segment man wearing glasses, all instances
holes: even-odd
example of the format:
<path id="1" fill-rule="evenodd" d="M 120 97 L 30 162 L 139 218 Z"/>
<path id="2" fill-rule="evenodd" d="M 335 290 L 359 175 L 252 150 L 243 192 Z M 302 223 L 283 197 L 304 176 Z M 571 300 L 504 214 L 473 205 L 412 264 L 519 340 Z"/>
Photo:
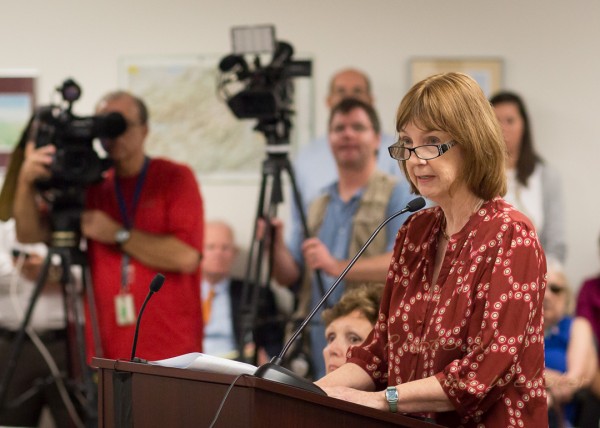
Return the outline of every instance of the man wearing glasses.
<path id="1" fill-rule="evenodd" d="M 377 157 L 380 144 L 380 127 L 376 112 L 368 103 L 349 97 L 332 108 L 329 124 L 329 146 L 335 160 L 339 180 L 325 188 L 325 193 L 314 200 L 308 209 L 307 220 L 310 237 L 305 240 L 299 227 L 294 229 L 289 247 L 284 244 L 281 222 L 276 222 L 273 275 L 280 284 L 289 286 L 303 279 L 299 292 L 299 306 L 298 317 L 302 318 L 309 308 L 314 307 L 323 295 L 313 274 L 315 269 L 320 269 L 324 275 L 324 289 L 328 288 L 380 223 L 387 217 L 405 207 L 411 198 L 405 181 L 399 181 L 394 177 L 377 170 Z M 387 225 L 385 233 L 380 233 L 346 277 L 346 285 L 338 287 L 328 300 L 329 305 L 336 303 L 346 287 L 352 287 L 365 283 L 384 282 L 397 232 L 407 215 L 394 219 Z M 323 377 L 325 370 L 321 351 L 326 344 L 322 322 L 318 315 L 313 318 L 310 330 L 310 350 L 315 378 Z"/>
<path id="2" fill-rule="evenodd" d="M 86 209 L 81 216 L 81 233 L 87 240 L 88 259 L 93 283 L 88 293 L 93 292 L 95 307 L 86 306 L 86 328 L 88 356 L 99 355 L 114 359 L 129 359 L 137 315 L 148 292 L 148 285 L 158 271 L 166 276 L 165 285 L 144 317 L 144 331 L 140 334 L 137 348 L 139 357 L 155 360 L 201 350 L 202 324 L 199 289 L 200 277 L 199 265 L 202 248 L 203 208 L 198 185 L 190 168 L 165 159 L 147 157 L 144 144 L 148 131 L 148 111 L 142 100 L 124 91 L 108 93 L 97 105 L 97 114 L 120 113 L 128 124 L 126 130 L 116 138 L 103 140 L 103 145 L 114 165 L 105 175 L 103 181 L 86 189 Z M 37 208 L 35 180 L 49 176 L 56 148 L 51 144 L 38 148 L 31 141 L 27 147 L 25 160 L 20 171 L 14 207 L 18 238 L 24 242 L 50 241 L 51 231 L 44 213 Z M 95 309 L 99 330 L 99 341 L 92 329 L 94 325 L 89 310 Z"/>

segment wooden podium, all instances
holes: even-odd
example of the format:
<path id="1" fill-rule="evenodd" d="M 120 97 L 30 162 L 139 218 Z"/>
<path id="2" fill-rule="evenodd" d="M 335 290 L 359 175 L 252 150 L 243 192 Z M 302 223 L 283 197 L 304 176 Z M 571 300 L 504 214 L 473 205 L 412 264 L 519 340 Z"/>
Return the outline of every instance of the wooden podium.
<path id="1" fill-rule="evenodd" d="M 236 376 L 156 366 L 122 361 L 94 358 L 91 365 L 98 368 L 98 399 L 99 427 L 113 427 L 130 426 L 147 428 L 156 427 L 208 427 L 215 416 L 228 388 Z M 432 428 L 438 426 L 411 417 L 380 411 L 309 392 L 285 385 L 249 376 L 244 376 L 238 379 L 225 402 L 215 427 L 253 427 L 257 428 L 274 427 L 343 427 L 352 428 L 401 426 L 399 427 Z M 123 423 L 123 414 L 129 414 L 128 423 Z"/>

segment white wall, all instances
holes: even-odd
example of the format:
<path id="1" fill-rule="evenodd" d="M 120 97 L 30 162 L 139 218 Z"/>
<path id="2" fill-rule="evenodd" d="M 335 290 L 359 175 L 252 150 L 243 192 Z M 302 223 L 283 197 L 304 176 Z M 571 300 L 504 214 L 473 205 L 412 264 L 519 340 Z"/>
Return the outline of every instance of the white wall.
<path id="1" fill-rule="evenodd" d="M 527 102 L 531 113 L 537 145 L 544 157 L 562 172 L 565 192 L 569 254 L 567 270 L 574 285 L 598 270 L 598 236 L 600 228 L 600 200 L 597 189 L 600 177 L 597 159 L 600 154 L 595 126 L 600 118 L 600 58 L 598 54 L 600 35 L 600 2 L 596 0 L 569 2 L 541 0 L 452 0 L 362 0 L 244 1 L 140 0 L 91 2 L 60 0 L 46 1 L 33 0 L 25 2 L 4 1 L 0 15 L 0 68 L 34 68 L 40 71 L 38 94 L 40 102 L 46 102 L 54 86 L 68 76 L 74 76 L 83 86 L 84 95 L 77 108 L 81 114 L 91 113 L 94 102 L 104 92 L 117 86 L 117 60 L 126 55 L 229 53 L 229 28 L 234 25 L 275 24 L 279 38 L 291 42 L 298 52 L 311 54 L 314 59 L 317 131 L 323 133 L 326 114 L 324 100 L 329 76 L 340 67 L 351 65 L 367 70 L 372 78 L 378 107 L 385 129 L 393 133 L 394 110 L 408 87 L 408 62 L 413 56 L 498 56 L 505 60 L 505 86 L 522 94 Z M 248 242 L 257 199 L 256 186 L 203 183 L 207 216 L 229 219 L 235 224 L 240 244 Z"/>

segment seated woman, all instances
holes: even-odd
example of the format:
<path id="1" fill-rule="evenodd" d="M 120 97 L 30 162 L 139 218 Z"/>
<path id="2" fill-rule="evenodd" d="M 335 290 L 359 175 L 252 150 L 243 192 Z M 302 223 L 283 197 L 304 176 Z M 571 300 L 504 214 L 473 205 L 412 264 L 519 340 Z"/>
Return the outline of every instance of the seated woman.
<path id="1" fill-rule="evenodd" d="M 328 374 L 346 362 L 346 353 L 350 346 L 361 344 L 371 331 L 376 323 L 383 288 L 383 284 L 373 284 L 369 286 L 363 286 L 346 291 L 338 302 L 331 308 L 324 311 L 322 315 L 325 327 L 325 336 L 328 344 L 323 350 L 326 372 Z"/>
<path id="2" fill-rule="evenodd" d="M 574 426 L 577 414 L 573 399 L 576 392 L 589 386 L 597 369 L 597 360 L 593 334 L 590 323 L 584 317 L 574 317 L 570 315 L 572 302 L 570 287 L 563 273 L 558 269 L 550 267 L 548 271 L 548 282 L 547 289 L 544 299 L 544 333 L 545 337 L 546 385 L 548 396 L 550 427 L 557 426 Z"/>
<path id="3" fill-rule="evenodd" d="M 600 342 L 600 272 L 594 276 L 585 280 L 580 289 L 577 297 L 576 316 L 586 318 L 590 323 L 595 336 L 597 347 Z M 600 370 L 597 370 L 592 383 L 589 388 L 589 392 L 584 399 L 580 421 L 582 426 L 599 426 L 600 416 Z M 597 241 L 600 249 L 600 239 Z"/>

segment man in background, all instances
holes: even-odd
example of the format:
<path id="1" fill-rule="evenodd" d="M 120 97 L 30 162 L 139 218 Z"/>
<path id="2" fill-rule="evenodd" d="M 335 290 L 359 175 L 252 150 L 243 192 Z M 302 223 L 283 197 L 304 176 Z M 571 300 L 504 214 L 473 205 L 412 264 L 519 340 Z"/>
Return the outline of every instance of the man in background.
<path id="1" fill-rule="evenodd" d="M 329 147 L 328 136 L 324 135 L 312 141 L 306 146 L 300 148 L 294 164 L 294 171 L 297 185 L 302 197 L 305 211 L 312 200 L 321 193 L 324 187 L 334 182 L 337 178 L 337 170 L 335 160 Z M 351 68 L 341 70 L 334 74 L 330 81 L 326 104 L 330 112 L 332 108 L 345 98 L 355 98 L 374 107 L 374 98 L 369 77 L 364 72 Z M 392 136 L 381 133 L 381 148 L 377 157 L 377 169 L 404 180 L 397 162 L 388 155 L 387 147 L 395 142 Z"/>
<path id="2" fill-rule="evenodd" d="M 221 221 L 206 222 L 202 268 L 203 276 L 202 283 L 203 313 L 205 325 L 203 347 L 205 353 L 226 358 L 239 358 L 238 354 L 241 325 L 241 310 L 244 281 L 232 277 L 232 271 L 238 252 L 235 242 L 233 231 L 229 225 Z M 253 333 L 255 349 L 258 355 L 258 360 L 262 362 L 267 358 L 278 354 L 281 349 L 283 337 L 283 322 L 277 318 L 277 311 L 273 294 L 268 287 L 261 287 L 257 309 L 256 325 Z"/>
<path id="3" fill-rule="evenodd" d="M 380 144 L 380 126 L 377 114 L 372 106 L 355 98 L 346 98 L 333 107 L 329 122 L 329 147 L 334 158 L 338 180 L 326 187 L 324 193 L 313 200 L 308 211 L 307 220 L 310 238 L 305 239 L 300 228 L 294 228 L 289 247 L 285 246 L 281 221 L 274 221 L 273 275 L 281 285 L 291 286 L 300 281 L 298 318 L 303 318 L 310 308 L 314 307 L 347 264 L 383 220 L 406 206 L 410 199 L 410 191 L 405 181 L 398 181 L 395 177 L 377 170 L 377 157 Z M 387 224 L 386 230 L 375 238 L 362 257 L 347 274 L 345 281 L 347 287 L 352 287 L 365 283 L 380 283 L 385 281 L 395 239 L 398 230 L 409 214 L 405 214 Z M 310 323 L 310 353 L 312 357 L 313 374 L 317 379 L 325 374 L 325 368 L 321 357 L 325 342 L 324 327 L 319 313 Z M 346 287 L 341 283 L 328 300 L 329 305 L 336 304 Z M 324 274 L 324 290 L 320 290 L 314 274 L 314 269 L 320 269 Z"/>
<path id="4" fill-rule="evenodd" d="M 86 330 L 88 358 L 95 355 L 113 359 L 130 359 L 137 314 L 149 290 L 148 285 L 158 272 L 166 276 L 165 284 L 147 309 L 137 345 L 137 355 L 145 359 L 156 360 L 201 350 L 202 324 L 199 287 L 200 277 L 199 265 L 202 248 L 203 218 L 202 200 L 193 172 L 187 167 L 164 159 L 147 157 L 143 145 L 148 134 L 148 111 L 143 101 L 127 92 L 117 91 L 105 95 L 97 105 L 96 114 L 120 113 L 128 126 L 120 136 L 101 141 L 114 165 L 105 173 L 103 181 L 86 189 L 86 208 L 81 217 L 81 233 L 87 240 L 87 254 L 92 277 L 92 288 L 95 305 L 86 305 Z M 18 240 L 25 242 L 51 241 L 52 231 L 46 212 L 38 207 L 36 180 L 49 178 L 56 147 L 50 144 L 38 148 L 30 141 L 19 175 L 14 204 Z M 97 316 L 98 332 L 94 331 Z"/>

